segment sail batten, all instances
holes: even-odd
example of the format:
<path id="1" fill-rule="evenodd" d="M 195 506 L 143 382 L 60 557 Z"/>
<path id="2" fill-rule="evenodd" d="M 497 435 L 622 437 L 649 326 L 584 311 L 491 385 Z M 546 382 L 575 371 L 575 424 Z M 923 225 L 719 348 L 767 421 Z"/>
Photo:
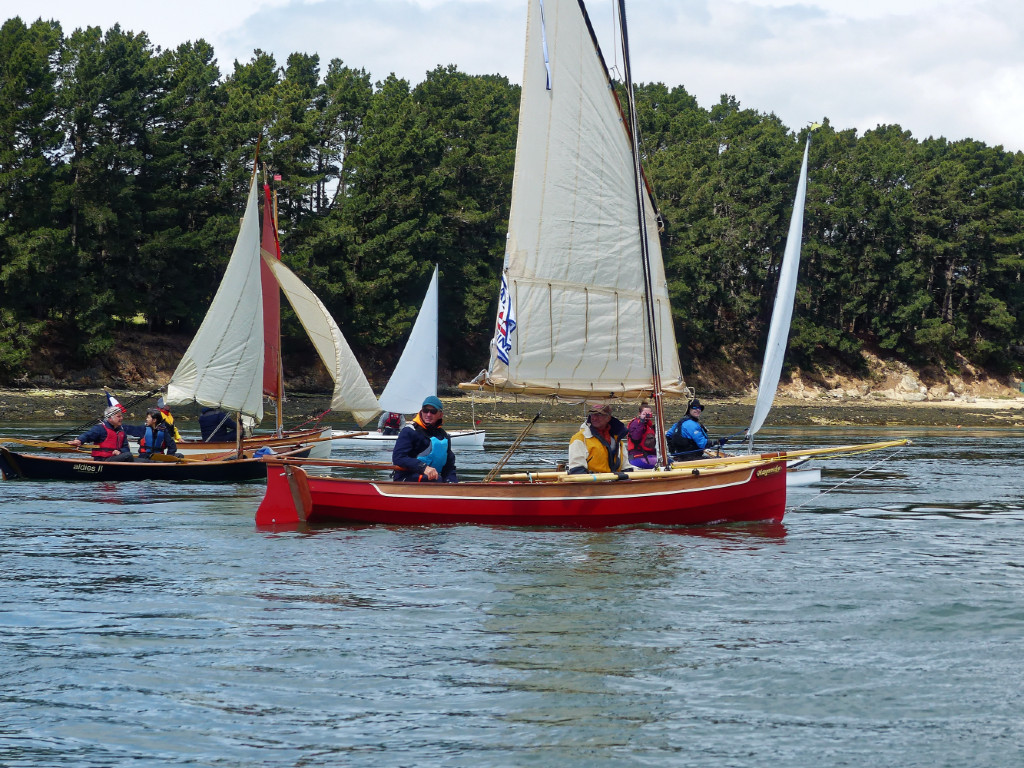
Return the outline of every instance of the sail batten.
<path id="1" fill-rule="evenodd" d="M 503 283 L 512 295 L 507 305 L 503 300 L 485 388 L 509 391 L 570 392 L 603 392 L 605 396 L 633 397 L 653 389 L 645 304 L 645 287 L 631 142 L 598 46 L 580 4 L 574 0 L 545 0 L 543 14 L 539 3 L 530 3 L 523 87 Z M 642 199 L 650 248 L 652 302 L 655 311 L 663 389 L 668 392 L 684 392 L 653 205 L 645 189 Z M 514 330 L 506 332 L 503 314 L 515 307 Z M 539 49 L 546 37 L 548 55 Z"/>

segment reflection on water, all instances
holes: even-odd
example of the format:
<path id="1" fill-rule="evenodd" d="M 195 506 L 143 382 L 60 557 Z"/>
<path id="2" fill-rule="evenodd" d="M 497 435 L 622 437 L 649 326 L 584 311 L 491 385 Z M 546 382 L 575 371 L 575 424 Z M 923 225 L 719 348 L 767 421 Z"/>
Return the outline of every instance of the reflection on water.
<path id="1" fill-rule="evenodd" d="M 642 527 L 597 532 L 468 527 L 324 527 L 289 533 L 258 533 L 252 520 L 263 491 L 259 485 L 0 483 L 0 564 L 0 766 L 248 765 L 461 766 L 763 766 L 767 760 L 796 765 L 1011 766 L 1024 757 L 1019 661 L 1022 624 L 1024 488 L 1020 482 L 1024 435 L 917 430 L 911 447 L 879 463 L 879 454 L 823 461 L 823 482 L 790 491 L 784 523 L 671 529 Z M 889 436 L 885 429 L 767 431 L 763 450 L 877 441 Z M 533 468 L 562 458 L 573 426 L 538 424 L 508 469 Z M 489 447 L 459 455 L 460 475 L 483 476 L 521 426 L 487 425 Z"/>

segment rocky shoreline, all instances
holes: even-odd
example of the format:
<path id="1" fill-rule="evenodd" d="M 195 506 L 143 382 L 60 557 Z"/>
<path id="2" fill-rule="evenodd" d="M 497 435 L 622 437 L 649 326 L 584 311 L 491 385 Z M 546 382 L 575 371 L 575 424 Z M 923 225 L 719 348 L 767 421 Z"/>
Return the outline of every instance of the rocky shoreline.
<path id="1" fill-rule="evenodd" d="M 904 426 L 1024 428 L 1024 397 L 940 401 L 901 402 L 870 396 L 837 400 L 827 397 L 811 399 L 777 398 L 768 420 L 769 426 Z M 540 410 L 544 422 L 574 423 L 580 420 L 584 408 L 580 404 L 555 402 L 540 398 L 504 396 L 500 398 L 444 393 L 446 422 L 453 426 L 468 426 L 474 416 L 481 423 L 527 422 Z M 43 421 L 65 424 L 83 423 L 99 417 L 106 403 L 104 390 L 0 390 L 0 421 Z M 754 398 L 701 396 L 707 408 L 703 419 L 710 425 L 721 424 L 736 425 L 748 423 L 753 409 Z M 328 411 L 330 398 L 327 393 L 290 393 L 285 406 L 285 424 L 295 426 Z M 148 392 L 119 391 L 115 394 L 129 409 L 129 417 L 141 420 L 146 408 L 154 405 L 158 394 L 147 397 Z M 175 416 L 185 429 L 194 424 L 198 413 L 194 407 L 175 410 Z M 350 414 L 325 415 L 324 422 L 343 428 L 352 426 Z M 667 402 L 667 419 L 680 418 L 685 408 L 684 400 Z M 634 406 L 630 404 L 617 408 L 618 417 L 632 417 Z"/>

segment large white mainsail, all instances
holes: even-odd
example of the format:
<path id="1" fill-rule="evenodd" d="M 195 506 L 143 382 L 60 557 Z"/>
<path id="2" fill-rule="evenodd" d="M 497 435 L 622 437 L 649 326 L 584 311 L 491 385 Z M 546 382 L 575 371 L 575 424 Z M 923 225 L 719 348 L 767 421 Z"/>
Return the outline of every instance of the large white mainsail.
<path id="1" fill-rule="evenodd" d="M 631 142 L 599 49 L 579 0 L 547 0 L 529 3 L 526 52 L 510 217 L 503 276 L 508 302 L 503 301 L 484 388 L 517 392 L 574 396 L 637 397 L 652 391 L 652 369 L 645 325 L 644 286 Z M 644 194 L 662 387 L 666 393 L 684 393 L 654 210 L 648 194 Z M 515 315 L 515 325 L 504 322 L 510 313 Z"/>
<path id="2" fill-rule="evenodd" d="M 785 247 L 763 364 L 758 389 L 758 394 L 751 423 L 747 431 L 747 436 L 751 441 L 764 422 L 772 406 L 781 374 L 791 322 L 796 289 L 801 247 L 804 209 L 806 194 L 810 138 L 808 134 Z"/>
<path id="3" fill-rule="evenodd" d="M 279 286 L 295 312 L 335 384 L 331 405 L 331 409 L 336 411 L 349 410 L 358 424 L 363 425 L 379 412 L 377 401 L 363 372 L 343 335 L 327 309 L 315 294 L 282 262 L 264 251 L 263 258 L 270 267 Z"/>
<path id="4" fill-rule="evenodd" d="M 263 414 L 262 380 L 264 355 L 263 338 L 263 305 L 259 266 L 260 260 L 260 232 L 258 216 L 256 179 L 253 175 L 245 211 L 231 256 L 222 281 L 200 328 L 172 376 L 165 400 L 169 405 L 183 405 L 191 402 L 241 413 L 259 421 Z"/>
<path id="5" fill-rule="evenodd" d="M 402 354 L 389 381 L 379 399 L 380 408 L 386 411 L 406 414 L 417 413 L 425 397 L 437 394 L 438 347 L 438 270 L 436 266 L 422 305 Z"/>

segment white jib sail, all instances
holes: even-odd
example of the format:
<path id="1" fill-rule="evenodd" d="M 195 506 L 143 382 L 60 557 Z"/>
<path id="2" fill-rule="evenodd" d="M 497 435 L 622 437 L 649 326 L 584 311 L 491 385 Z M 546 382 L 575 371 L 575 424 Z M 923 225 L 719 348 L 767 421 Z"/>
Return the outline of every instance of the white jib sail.
<path id="1" fill-rule="evenodd" d="M 401 356 L 391 377 L 379 399 L 380 408 L 386 411 L 407 414 L 417 413 L 427 395 L 437 395 L 438 343 L 438 270 L 436 266 L 425 297 Z"/>
<path id="2" fill-rule="evenodd" d="M 546 0 L 529 4 L 526 52 L 505 270 L 517 327 L 509 336 L 508 364 L 500 360 L 493 345 L 487 386 L 513 391 L 634 397 L 651 390 L 652 376 L 644 318 L 644 288 L 630 140 L 599 51 L 577 0 Z M 645 200 L 662 384 L 665 392 L 684 392 L 653 205 L 645 193 Z M 542 38 L 546 37 L 551 89 Z"/>
<path id="3" fill-rule="evenodd" d="M 335 384 L 331 405 L 333 411 L 350 411 L 358 424 L 363 425 L 380 411 L 371 387 L 342 333 L 326 308 L 316 295 L 283 263 L 264 252 L 264 260 L 271 268 L 279 286 L 295 312 Z"/>
<path id="4" fill-rule="evenodd" d="M 773 403 L 782 370 L 791 322 L 796 289 L 801 248 L 804 208 L 806 194 L 808 157 L 810 139 L 808 135 L 805 148 L 778 284 L 755 407 L 747 437 L 752 438 L 762 426 Z"/>
<path id="5" fill-rule="evenodd" d="M 203 322 L 172 377 L 165 400 L 169 405 L 182 405 L 193 402 L 251 416 L 258 422 L 263 416 L 262 380 L 264 355 L 263 346 L 263 306 L 259 267 L 260 251 L 260 232 L 257 205 L 257 187 L 255 177 L 251 183 L 245 211 L 231 256 L 223 278 Z"/>

